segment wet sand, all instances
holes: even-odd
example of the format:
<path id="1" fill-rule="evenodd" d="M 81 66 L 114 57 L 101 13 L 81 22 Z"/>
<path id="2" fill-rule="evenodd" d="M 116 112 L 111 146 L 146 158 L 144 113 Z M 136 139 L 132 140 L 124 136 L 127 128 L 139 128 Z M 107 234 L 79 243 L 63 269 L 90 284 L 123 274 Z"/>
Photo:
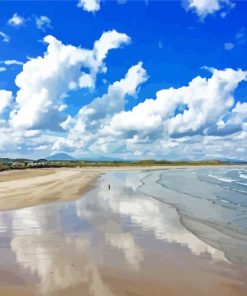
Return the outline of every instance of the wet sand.
<path id="1" fill-rule="evenodd" d="M 0 173 L 0 210 L 6 210 L 22 208 L 58 200 L 69 200 L 77 198 L 82 195 L 82 193 L 89 189 L 93 181 L 99 176 L 99 172 L 89 171 L 88 172 L 78 169 L 66 169 L 62 168 L 60 169 L 32 169 L 17 171 L 8 171 Z"/>
<path id="2" fill-rule="evenodd" d="M 238 263 L 229 261 L 223 249 L 216 248 L 186 229 L 178 213 L 175 208 L 144 195 L 138 188 L 144 172 L 129 172 L 117 171 L 104 174 L 97 178 L 95 187 L 78 199 L 65 202 L 61 200 L 52 203 L 9 211 L 0 211 L 0 295 L 7 296 L 27 295 L 98 296 L 181 296 L 247 296 L 247 283 L 246 270 Z M 108 190 L 107 184 L 111 184 L 111 190 Z"/>

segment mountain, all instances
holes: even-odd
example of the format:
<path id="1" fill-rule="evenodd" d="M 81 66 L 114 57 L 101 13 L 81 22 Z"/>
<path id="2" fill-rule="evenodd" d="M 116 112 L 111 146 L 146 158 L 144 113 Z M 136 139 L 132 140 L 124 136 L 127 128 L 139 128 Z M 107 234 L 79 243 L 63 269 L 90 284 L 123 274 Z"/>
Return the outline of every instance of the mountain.
<path id="1" fill-rule="evenodd" d="M 52 161 L 73 161 L 77 159 L 75 159 L 69 155 L 65 153 L 56 153 L 58 154 L 54 154 L 46 158 L 47 160 Z"/>

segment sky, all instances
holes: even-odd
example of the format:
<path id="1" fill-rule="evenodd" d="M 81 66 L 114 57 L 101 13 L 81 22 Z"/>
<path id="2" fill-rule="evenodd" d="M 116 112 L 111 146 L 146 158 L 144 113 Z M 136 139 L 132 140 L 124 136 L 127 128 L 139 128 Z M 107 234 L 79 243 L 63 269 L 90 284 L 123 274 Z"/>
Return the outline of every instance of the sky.
<path id="1" fill-rule="evenodd" d="M 247 2 L 226 0 L 142 1 L 120 0 L 116 1 L 84 0 L 70 1 L 1 1 L 0 6 L 0 157 L 23 157 L 33 159 L 46 157 L 53 154 L 63 152 L 77 158 L 94 158 L 105 157 L 119 159 L 187 159 L 191 160 L 208 159 L 232 159 L 247 160 L 247 62 L 246 58 L 247 40 Z"/>

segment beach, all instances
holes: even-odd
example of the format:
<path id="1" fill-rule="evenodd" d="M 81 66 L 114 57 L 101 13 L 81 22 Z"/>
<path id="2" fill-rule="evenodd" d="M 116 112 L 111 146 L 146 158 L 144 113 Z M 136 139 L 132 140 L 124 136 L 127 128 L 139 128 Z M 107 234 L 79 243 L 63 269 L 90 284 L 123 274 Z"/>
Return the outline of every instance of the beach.
<path id="1" fill-rule="evenodd" d="M 151 170 L 161 170 L 174 169 L 174 166 L 146 166 L 140 167 L 136 166 L 112 167 L 100 167 L 70 168 L 51 168 L 15 170 L 0 172 L 0 210 L 8 210 L 22 208 L 55 201 L 56 200 L 70 200 L 78 198 L 84 193 L 91 188 L 94 182 L 102 173 L 112 171 L 128 171 Z M 192 166 L 176 166 L 175 169 L 192 168 L 199 168 L 204 166 Z M 229 167 L 229 165 L 221 165 L 216 167 Z M 238 167 L 235 165 L 231 165 L 231 167 Z M 214 168 L 216 166 L 206 166 Z"/>
<path id="2" fill-rule="evenodd" d="M 35 170 L 31 172 L 18 172 L 4 173 L 0 175 L 0 207 L 0 295 L 57 295 L 130 296 L 137 295 L 176 296 L 180 295 L 191 296 L 245 296 L 247 292 L 247 269 L 246 188 L 247 172 L 245 167 L 234 167 L 142 168 L 115 168 Z M 32 188 L 30 192 L 30 198 L 22 198 L 28 187 Z M 10 201 L 10 205 L 2 196 L 3 190 Z M 18 199 L 24 200 L 15 207 L 13 201 Z M 110 191 L 107 184 L 111 185 Z"/>
<path id="3" fill-rule="evenodd" d="M 59 199 L 62 200 L 68 200 L 77 198 L 82 195 L 85 191 L 89 189 L 91 184 L 97 177 L 99 173 L 92 171 L 84 171 L 77 169 L 62 169 L 32 169 L 16 171 L 18 170 L 4 172 L 0 173 L 0 210 L 7 210 L 21 208 L 40 204 L 54 201 Z"/>

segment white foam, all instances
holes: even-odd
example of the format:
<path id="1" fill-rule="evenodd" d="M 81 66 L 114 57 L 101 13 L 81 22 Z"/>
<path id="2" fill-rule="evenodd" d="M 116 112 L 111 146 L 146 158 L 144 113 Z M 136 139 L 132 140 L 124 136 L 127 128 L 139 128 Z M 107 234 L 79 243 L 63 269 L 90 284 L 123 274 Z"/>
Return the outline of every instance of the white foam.
<path id="1" fill-rule="evenodd" d="M 237 184 L 247 186 L 247 183 L 237 182 L 235 183 Z"/>
<path id="2" fill-rule="evenodd" d="M 221 181 L 231 183 L 236 181 L 236 180 L 224 177 L 211 174 L 208 174 L 208 176 L 216 179 Z"/>
<path id="3" fill-rule="evenodd" d="M 246 179 L 247 179 L 247 174 L 239 173 L 241 174 L 239 174 L 241 178 Z"/>

